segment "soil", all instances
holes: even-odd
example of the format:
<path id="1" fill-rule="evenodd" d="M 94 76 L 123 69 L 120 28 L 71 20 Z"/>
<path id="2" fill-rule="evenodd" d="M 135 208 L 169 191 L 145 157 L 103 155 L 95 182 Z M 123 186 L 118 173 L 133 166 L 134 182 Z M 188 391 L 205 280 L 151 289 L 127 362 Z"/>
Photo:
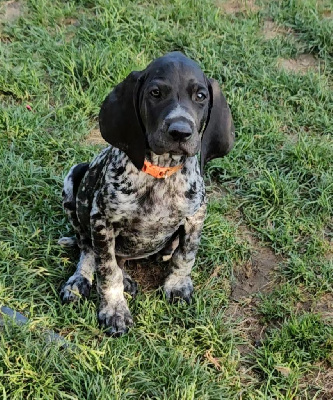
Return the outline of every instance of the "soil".
<path id="1" fill-rule="evenodd" d="M 329 9 L 325 10 L 322 13 L 323 18 L 326 19 L 333 19 L 333 11 L 331 10 L 327 10 Z"/>
<path id="2" fill-rule="evenodd" d="M 318 400 L 331 400 L 333 397 L 333 368 L 325 363 L 321 362 L 314 365 L 312 370 L 304 375 L 301 379 L 299 383 L 299 387 L 301 390 L 307 389 L 309 396 Z"/>
<path id="3" fill-rule="evenodd" d="M 278 67 L 288 72 L 293 72 L 298 73 L 303 75 L 307 73 L 309 70 L 313 70 L 318 69 L 319 65 L 319 63 L 317 59 L 311 54 L 303 54 L 294 59 L 281 59 L 281 57 L 278 61 Z"/>
<path id="4" fill-rule="evenodd" d="M 66 18 L 60 22 L 64 25 L 66 25 L 79 26 L 80 26 L 80 21 L 78 19 L 74 18 Z"/>
<path id="5" fill-rule="evenodd" d="M 236 15 L 242 13 L 254 12 L 258 12 L 260 9 L 258 5 L 256 5 L 254 0 L 229 0 L 225 1 L 219 0 L 216 3 L 217 6 L 223 13 L 231 15 Z"/>
<path id="6" fill-rule="evenodd" d="M 274 279 L 272 275 L 274 270 L 282 260 L 282 258 L 278 256 L 268 247 L 263 245 L 245 225 L 241 224 L 239 227 L 239 235 L 241 239 L 249 244 L 252 250 L 251 258 L 249 262 L 235 270 L 235 280 L 232 286 L 232 292 L 231 296 L 232 300 L 237 301 L 241 300 L 243 297 L 247 297 L 260 292 L 269 292 Z"/>
<path id="7" fill-rule="evenodd" d="M 237 329 L 242 335 L 246 343 L 239 348 L 242 356 L 251 351 L 251 347 L 259 345 L 263 338 L 267 326 L 262 324 L 256 311 L 258 300 L 256 296 L 259 293 L 266 293 L 270 292 L 274 284 L 274 271 L 283 258 L 275 255 L 273 251 L 268 247 L 263 245 L 245 225 L 240 225 L 239 230 L 239 234 L 243 240 L 247 242 L 252 249 L 252 253 L 250 261 L 236 269 L 234 279 L 231 288 L 231 301 L 225 315 L 236 323 Z"/>
<path id="8" fill-rule="evenodd" d="M 136 260 L 128 261 L 125 267 L 126 272 L 137 282 L 139 286 L 139 290 L 142 290 L 143 292 L 152 291 L 157 289 L 163 285 L 164 281 L 167 276 L 169 262 L 164 263 L 158 262 L 152 257 L 150 259 Z"/>
<path id="9" fill-rule="evenodd" d="M 323 319 L 325 322 L 333 325 L 333 294 L 329 293 L 323 295 L 316 300 L 311 306 L 311 312 L 320 314 Z"/>
<path id="10" fill-rule="evenodd" d="M 2 23 L 7 22 L 5 23 L 11 22 L 19 18 L 23 13 L 23 7 L 21 3 L 22 2 L 10 0 L 12 1 L 6 1 L 1 5 L 0 6 L 0 23 Z"/>
<path id="11" fill-rule="evenodd" d="M 262 34 L 266 40 L 271 40 L 279 36 L 285 36 L 288 34 L 292 34 L 294 30 L 290 29 L 287 29 L 283 27 L 278 25 L 271 19 L 268 19 L 264 21 L 264 25 L 262 29 Z"/>

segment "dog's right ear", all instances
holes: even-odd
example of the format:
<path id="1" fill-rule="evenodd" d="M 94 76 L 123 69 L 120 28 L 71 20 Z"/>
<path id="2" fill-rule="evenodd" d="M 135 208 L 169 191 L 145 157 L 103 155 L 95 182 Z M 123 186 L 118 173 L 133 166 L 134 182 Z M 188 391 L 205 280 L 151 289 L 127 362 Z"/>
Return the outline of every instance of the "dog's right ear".
<path id="1" fill-rule="evenodd" d="M 142 123 L 138 109 L 139 92 L 143 80 L 143 76 L 142 72 L 134 71 L 128 75 L 126 79 L 116 86 L 111 93 L 107 96 L 102 105 L 99 115 L 99 123 L 102 136 L 107 142 L 125 152 L 132 162 L 138 169 L 142 169 L 144 163 L 146 142 L 143 123 Z"/>
<path id="2" fill-rule="evenodd" d="M 207 125 L 203 134 L 201 146 L 201 172 L 203 175 L 204 166 L 207 162 L 215 158 L 219 158 L 224 156 L 232 149 L 235 138 L 235 129 L 230 109 L 224 96 L 221 91 L 218 81 L 214 79 L 208 79 L 208 87 L 210 95 L 210 113 Z"/>

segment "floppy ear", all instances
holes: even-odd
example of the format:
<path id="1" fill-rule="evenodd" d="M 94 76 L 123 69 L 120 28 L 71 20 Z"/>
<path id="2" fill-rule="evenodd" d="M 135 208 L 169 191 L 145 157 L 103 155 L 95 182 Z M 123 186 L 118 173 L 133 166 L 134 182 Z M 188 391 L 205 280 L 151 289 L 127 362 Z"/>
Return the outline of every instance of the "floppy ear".
<path id="1" fill-rule="evenodd" d="M 206 127 L 203 134 L 201 146 L 201 174 L 203 174 L 204 166 L 207 162 L 215 158 L 223 157 L 232 149 L 235 138 L 235 133 L 233 121 L 229 107 L 220 89 L 218 82 L 214 79 L 209 79 L 208 85 L 210 96 L 210 112 L 208 118 Z"/>
<path id="2" fill-rule="evenodd" d="M 145 152 L 145 146 L 146 142 L 143 125 L 138 110 L 138 104 L 139 92 L 141 85 L 141 72 L 133 71 L 128 75 L 126 79 L 115 87 L 111 93 L 107 96 L 102 105 L 99 115 L 100 130 L 103 138 L 113 146 L 118 148 L 126 153 L 135 166 L 139 169 L 143 167 Z"/>

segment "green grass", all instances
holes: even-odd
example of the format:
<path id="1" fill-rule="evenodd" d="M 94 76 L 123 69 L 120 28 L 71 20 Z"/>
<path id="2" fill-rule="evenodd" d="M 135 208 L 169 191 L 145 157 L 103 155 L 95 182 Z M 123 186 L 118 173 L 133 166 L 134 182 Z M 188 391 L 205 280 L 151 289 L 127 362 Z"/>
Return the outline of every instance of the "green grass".
<path id="1" fill-rule="evenodd" d="M 199 0 L 145 1 L 96 0 L 63 2 L 59 0 L 21 0 L 21 17 L 5 22 L 2 14 L 7 2 L 0 2 L 0 303 L 18 310 L 31 320 L 28 326 L 17 326 L 8 322 L 0 331 L 0 397 L 7 399 L 266 399 L 318 398 L 326 390 L 303 384 L 308 372 L 318 361 L 332 369 L 332 323 L 319 312 L 306 313 L 305 303 L 332 292 L 333 114 L 332 70 L 333 66 L 331 2 L 310 0 L 257 1 L 257 9 L 230 14 L 223 13 L 222 1 Z M 207 187 L 223 187 L 226 196 L 211 198 L 200 249 L 193 275 L 196 292 L 191 306 L 169 305 L 157 291 L 142 292 L 130 305 L 136 324 L 128 335 L 116 340 L 108 338 L 99 330 L 96 317 L 96 294 L 78 306 L 61 306 L 58 289 L 74 269 L 77 255 L 58 247 L 56 240 L 71 229 L 61 207 L 61 185 L 66 172 L 74 163 L 90 160 L 100 149 L 84 141 L 90 130 L 96 126 L 99 107 L 106 94 L 133 69 L 142 69 L 154 58 L 171 50 L 179 50 L 198 61 L 208 76 L 218 79 L 230 104 L 236 127 L 237 141 L 233 151 L 224 160 L 214 160 L 207 168 Z M 263 246 L 270 248 L 281 260 L 275 271 L 275 283 L 268 293 L 257 293 L 252 317 L 268 328 L 258 349 L 252 343 L 247 353 L 241 347 L 247 340 L 240 325 L 229 317 L 231 285 L 237 270 L 251 261 L 252 254 Z M 279 59 L 295 58 L 305 52 L 311 52 L 320 62 L 320 68 L 301 73 L 286 71 L 278 67 Z M 75 346 L 64 350 L 46 343 L 44 333 L 48 328 L 60 333 Z M 263 36 L 262 29 L 267 17 L 290 32 L 268 40 Z M 251 244 L 246 238 L 244 226 L 254 239 Z M 240 300 L 241 307 L 252 299 Z"/>
<path id="2" fill-rule="evenodd" d="M 280 385 L 286 388 L 284 394 L 285 398 L 293 398 L 297 392 L 297 381 L 302 374 L 316 362 L 325 360 L 331 368 L 333 360 L 332 358 L 333 344 L 331 327 L 322 322 L 318 316 L 311 314 L 305 314 L 298 317 L 292 317 L 287 321 L 278 329 L 274 329 L 268 333 L 263 345 L 256 352 L 256 361 L 260 372 L 266 379 L 266 383 L 265 392 L 278 397 L 282 395 L 281 390 L 278 389 Z"/>

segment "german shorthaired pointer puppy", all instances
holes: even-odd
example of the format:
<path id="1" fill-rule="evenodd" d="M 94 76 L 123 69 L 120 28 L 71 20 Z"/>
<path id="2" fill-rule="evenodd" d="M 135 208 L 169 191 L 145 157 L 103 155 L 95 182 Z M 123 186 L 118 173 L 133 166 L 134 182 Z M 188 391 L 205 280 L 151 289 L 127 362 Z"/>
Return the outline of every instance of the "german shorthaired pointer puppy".
<path id="1" fill-rule="evenodd" d="M 155 60 L 143 71 L 134 71 L 107 96 L 101 108 L 99 119 L 102 137 L 111 145 L 100 153 L 90 164 L 84 163 L 72 167 L 65 179 L 63 191 L 63 205 L 73 226 L 81 255 L 76 271 L 68 280 L 61 290 L 62 302 L 72 302 L 82 297 L 88 297 L 95 271 L 97 275 L 97 287 L 100 297 L 99 322 L 109 335 L 118 336 L 126 332 L 133 322 L 123 291 L 136 294 L 136 284 L 123 269 L 126 260 L 143 258 L 159 253 L 165 259 L 172 258 L 172 268 L 164 284 L 165 297 L 171 301 L 179 299 L 189 302 L 193 291 L 193 285 L 190 277 L 200 240 L 205 214 L 205 189 L 202 174 L 205 163 L 211 159 L 224 156 L 231 150 L 234 140 L 234 126 L 229 108 L 216 80 L 208 79 L 196 63 L 179 52 L 173 52 Z M 62 238 L 59 243 L 70 246 L 75 241 L 70 238 Z M 200 151 L 200 164 L 196 156 Z"/>

